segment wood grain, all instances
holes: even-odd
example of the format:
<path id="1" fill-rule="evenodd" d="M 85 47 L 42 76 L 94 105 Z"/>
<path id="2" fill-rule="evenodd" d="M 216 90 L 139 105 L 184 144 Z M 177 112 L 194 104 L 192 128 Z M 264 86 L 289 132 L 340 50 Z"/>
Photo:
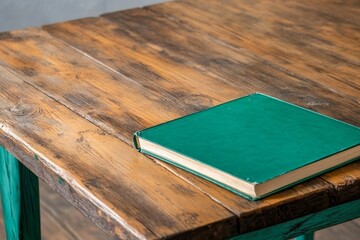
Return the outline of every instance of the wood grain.
<path id="1" fill-rule="evenodd" d="M 43 27 L 43 30 L 29 29 L 0 34 L 0 64 L 12 72 L 11 78 L 20 78 L 50 102 L 40 106 L 58 117 L 55 122 L 62 128 L 68 124 L 73 127 L 63 130 L 66 135 L 56 135 L 49 117 L 47 125 L 41 121 L 35 133 L 27 134 L 24 128 L 15 129 L 18 123 L 34 125 L 33 119 L 21 121 L 19 116 L 7 119 L 21 137 L 43 151 L 47 160 L 66 170 L 65 184 L 73 179 L 109 207 L 142 236 L 150 238 L 166 237 L 179 238 L 187 237 L 210 238 L 222 238 L 238 232 L 243 233 L 290 220 L 359 198 L 360 165 L 355 163 L 257 202 L 251 202 L 191 174 L 159 162 L 150 160 L 130 150 L 132 132 L 169 120 L 257 91 L 265 93 L 353 124 L 360 126 L 359 90 L 359 28 L 356 13 L 360 10 L 355 1 L 342 5 L 330 1 L 314 4 L 291 2 L 205 1 L 200 0 L 163 3 L 151 7 L 107 14 L 102 17 L 77 20 Z M 118 236 L 134 237 L 121 220 L 118 229 L 119 219 L 97 216 L 97 209 L 75 185 L 59 185 L 57 173 L 33 166 L 48 183 L 59 192 L 102 228 Z M 135 170 L 143 165 L 134 160 L 138 158 L 147 162 L 144 178 L 125 179 L 124 175 L 117 176 L 116 171 Z M 8 147 L 26 159 L 30 152 L 5 135 Z M 173 180 L 183 185 L 174 190 L 168 185 L 160 191 L 157 184 L 164 179 L 170 184 Z M 24 94 L 38 104 L 42 102 L 13 88 L 14 94 L 4 96 L 14 102 L 17 94 Z M 117 166 L 111 159 L 131 159 L 129 165 Z M 184 223 L 179 214 L 200 211 L 199 217 L 188 216 Z M 148 187 L 145 195 L 138 192 L 145 187 L 145 176 L 154 184 Z M 175 200 L 180 204 L 174 209 L 173 197 L 177 194 L 189 196 Z M 79 159 L 88 143 L 92 149 Z M 125 144 L 117 143 L 110 135 L 120 138 Z M 190 204 L 203 198 L 206 204 Z M 112 153 L 109 149 L 122 149 L 119 154 Z M 237 216 L 237 230 L 233 225 L 235 220 L 231 213 Z M 169 172 L 157 166 L 154 162 L 163 165 Z M 189 189 L 196 193 L 194 197 L 188 195 Z M 45 139 L 39 129 L 49 134 Z M 138 213 L 145 208 L 149 209 L 143 215 Z M 128 197 L 120 193 L 131 191 Z M 208 213 L 213 205 L 216 212 Z M 102 171 L 111 173 L 103 177 Z M 124 207 L 127 200 L 131 206 Z M 159 173 L 162 178 L 154 179 Z M 129 189 L 135 183 L 135 190 Z M 143 201 L 151 207 L 144 206 Z"/>
<path id="2" fill-rule="evenodd" d="M 40 180 L 40 193 L 42 216 L 41 214 L 42 226 L 42 240 L 62 239 L 81 240 L 110 239 L 99 229 L 80 213 L 73 208 L 67 201 L 53 191 L 44 183 Z M 360 219 L 351 221 L 318 231 L 316 232 L 315 237 L 316 240 L 357 240 L 360 233 L 360 225 L 356 224 L 360 221 Z M 5 234 L 2 227 L 2 218 L 0 217 L 0 239 L 5 239 Z M 1 204 L 0 206 L 0 215 L 1 217 Z M 66 225 L 70 225 L 71 229 Z"/>
<path id="3" fill-rule="evenodd" d="M 312 80 L 343 95 L 348 95 L 354 99 L 358 98 L 359 87 L 357 73 L 359 66 L 359 46 L 357 42 L 359 35 L 359 26 L 342 21 L 337 18 L 329 19 L 315 11 L 306 11 L 304 6 L 308 6 L 312 3 L 297 3 L 304 8 L 296 6 L 290 2 L 282 1 L 254 1 L 182 1 L 162 4 L 150 8 L 150 9 L 191 27 L 196 27 L 201 31 L 221 40 L 222 44 L 226 44 L 233 49 L 240 48 L 247 49 L 279 69 L 302 79 Z M 342 11 L 340 5 L 338 11 Z"/>
<path id="4" fill-rule="evenodd" d="M 187 27 L 177 21 L 173 22 L 171 20 L 142 9 L 132 10 L 105 15 L 109 19 L 118 25 L 99 19 L 89 19 L 53 25 L 44 28 L 49 32 L 111 67 L 118 70 L 122 63 L 116 60 L 107 61 L 131 46 L 124 46 L 121 42 L 124 38 L 133 44 L 141 45 L 135 49 L 144 48 L 149 50 L 142 53 L 140 61 L 147 58 L 161 59 L 157 55 L 170 56 L 176 56 L 182 59 L 182 65 L 190 64 L 195 70 L 200 66 L 208 72 L 216 70 L 218 75 L 224 75 L 233 88 L 237 88 L 228 74 L 238 71 L 236 67 L 245 65 L 247 69 L 247 75 L 235 75 L 239 83 L 238 88 L 249 87 L 254 91 L 262 91 L 296 103 L 303 106 L 358 125 L 358 119 L 351 114 L 359 115 L 359 111 L 353 99 L 340 95 L 313 81 L 302 78 L 298 78 L 283 72 L 266 63 L 257 56 L 249 51 L 240 49 L 236 51 L 216 43 L 220 41 L 202 33 L 203 29 L 198 30 L 194 27 Z M 326 208 L 335 202 L 328 200 L 333 186 L 319 179 L 311 182 L 306 189 L 301 185 L 295 190 L 285 192 L 261 203 L 250 203 L 207 182 L 177 169 L 170 170 L 191 182 L 238 215 L 242 216 L 240 227 L 244 230 L 255 229 L 286 220 L 280 217 L 276 218 L 273 214 L 281 209 L 287 213 L 289 207 L 293 208 L 293 216 L 287 215 L 287 217 L 293 218 L 299 215 Z M 107 46 L 107 42 L 100 40 L 87 41 L 95 33 L 107 36 L 112 42 L 112 52 L 105 50 L 99 46 Z M 217 62 L 209 66 L 201 63 L 209 59 L 218 59 L 218 55 L 237 64 L 221 64 Z M 291 206 L 303 203 L 306 198 L 310 206 L 300 208 Z M 86 38 L 74 37 L 77 31 L 82 31 L 82 36 L 87 36 Z M 227 86 L 218 81 L 218 89 Z M 263 217 L 254 214 L 254 211 L 264 213 Z M 160 92 L 169 91 L 158 85 Z M 252 79 L 251 83 L 246 82 L 246 77 Z M 257 79 L 264 79 L 264 75 L 268 78 L 261 82 Z M 177 43 L 176 47 L 172 46 L 175 41 Z M 332 192 L 335 197 L 338 192 Z M 168 61 L 177 62 L 169 58 Z M 147 60 L 146 64 L 153 61 Z M 157 30 L 155 35 L 153 29 Z M 349 108 L 349 112 L 344 111 Z"/>
<path id="5" fill-rule="evenodd" d="M 167 171 L 129 146 L 117 139 L 107 134 L 102 130 L 56 102 L 24 82 L 1 66 L 0 84 L 1 128 L 2 134 L 0 140 L 1 144 L 59 193 L 97 224 L 118 238 L 137 239 L 152 239 L 172 236 L 180 232 L 188 232 L 189 239 L 196 233 L 211 238 L 220 233 L 230 236 L 236 233 L 236 224 L 234 216 L 224 208 L 191 186 Z M 209 227 L 215 230 L 209 232 Z"/>
<path id="6" fill-rule="evenodd" d="M 308 108 L 325 113 L 349 122 L 354 123 L 354 117 L 345 117 L 347 113 L 341 114 L 346 101 L 354 110 L 356 104 L 354 100 L 338 95 L 316 83 L 295 78 L 264 63 L 247 51 L 236 52 L 232 49 L 225 47 L 193 28 L 187 28 L 182 25 L 142 9 L 136 9 L 104 16 L 109 19 L 114 20 L 116 24 L 110 23 L 98 18 L 71 22 L 44 27 L 49 32 L 114 69 L 121 71 L 123 59 L 134 58 L 148 67 L 141 72 L 159 75 L 166 69 L 173 69 L 164 73 L 172 75 L 164 77 L 168 83 L 167 87 L 157 84 L 158 92 L 172 92 L 180 84 L 188 83 L 189 79 L 183 77 L 184 73 L 192 77 L 190 79 L 192 84 L 199 81 L 201 85 L 195 86 L 190 86 L 191 91 L 202 93 L 205 98 L 198 98 L 196 103 L 203 102 L 209 106 L 235 98 L 251 92 L 260 91 L 287 100 Z M 205 76 L 217 74 L 217 81 L 202 78 L 198 80 L 192 73 L 191 69 L 195 70 L 200 69 Z M 214 90 L 221 89 L 216 95 L 208 93 L 207 88 Z M 89 39 L 96 35 L 104 36 L 104 39 Z M 147 74 L 145 78 L 132 78 L 137 81 L 143 81 L 148 78 Z M 329 105 L 337 110 L 334 116 L 334 110 L 329 111 Z M 171 81 L 178 76 L 182 78 L 176 82 Z M 81 37 L 73 37 L 81 30 Z M 184 98 L 193 96 L 190 91 L 189 95 L 185 94 Z M 163 65 L 164 60 L 173 64 Z M 135 45 L 136 51 L 130 51 Z M 156 68 L 160 68 L 161 73 L 157 72 Z M 124 52 L 130 53 L 123 57 Z M 360 115 L 358 108 L 355 113 Z M 227 95 L 224 89 L 229 89 Z M 130 43 L 124 45 L 125 40 Z M 177 56 L 175 61 L 172 56 Z M 153 29 L 157 30 L 155 35 Z M 134 68 L 134 72 L 139 70 Z M 178 106 L 175 102 L 173 106 Z"/>
<path id="7" fill-rule="evenodd" d="M 353 219 L 359 216 L 360 212 L 360 200 L 356 200 L 335 207 L 329 208 L 323 211 L 305 216 L 282 224 L 267 228 L 263 229 L 259 231 L 251 232 L 231 239 L 236 240 L 242 240 L 247 239 L 258 240 L 267 239 L 280 240 L 287 239 L 301 235 L 315 230 L 324 228 L 335 225 L 339 223 Z M 312 239 L 311 234 L 308 238 L 305 234 L 304 237 L 299 239 L 309 240 Z M 324 219 L 329 219 L 325 222 Z"/>
<path id="8" fill-rule="evenodd" d="M 96 123 L 121 138 L 125 135 L 129 140 L 133 132 L 144 125 L 151 125 L 160 123 L 161 119 L 169 120 L 178 115 L 172 108 L 168 101 L 169 96 L 165 93 L 160 94 L 153 88 L 147 88 L 127 77 L 116 73 L 73 49 L 62 42 L 51 37 L 47 33 L 35 29 L 14 32 L 1 37 L 0 56 L 3 61 L 28 82 L 56 100 L 63 103 L 71 109 L 87 119 Z M 147 110 L 157 108 L 159 119 Z M 174 99 L 180 108 L 185 105 Z M 17 38 L 17 43 L 12 39 Z"/>

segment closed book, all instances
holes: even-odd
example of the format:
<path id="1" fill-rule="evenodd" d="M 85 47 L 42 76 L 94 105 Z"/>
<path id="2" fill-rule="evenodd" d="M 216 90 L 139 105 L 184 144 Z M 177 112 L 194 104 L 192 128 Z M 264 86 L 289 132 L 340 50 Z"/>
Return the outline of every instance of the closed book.
<path id="1" fill-rule="evenodd" d="M 215 183 L 229 190 L 252 200 L 256 200 L 360 158 L 360 128 L 332 118 L 263 94 L 255 93 L 217 106 L 139 131 L 134 134 L 134 143 L 137 149 L 142 152 L 174 165 Z"/>

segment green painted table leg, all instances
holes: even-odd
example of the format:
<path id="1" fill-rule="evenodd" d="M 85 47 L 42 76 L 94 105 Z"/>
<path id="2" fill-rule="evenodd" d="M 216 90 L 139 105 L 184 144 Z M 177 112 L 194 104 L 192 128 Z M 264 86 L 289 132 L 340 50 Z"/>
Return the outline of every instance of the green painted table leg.
<path id="1" fill-rule="evenodd" d="M 314 233 L 312 232 L 308 233 L 307 233 L 303 235 L 296 237 L 295 240 L 314 240 Z"/>
<path id="2" fill-rule="evenodd" d="M 333 226 L 337 224 L 352 220 L 360 217 L 360 197 L 359 199 L 329 208 L 321 211 L 298 218 L 262 229 L 256 230 L 252 232 L 242 234 L 235 237 L 231 238 L 231 240 L 269 240 L 267 239 L 276 240 L 281 240 L 290 239 L 296 237 L 296 240 L 313 240 L 313 235 L 312 233 L 318 230 Z"/>
<path id="3" fill-rule="evenodd" d="M 8 240 L 41 240 L 40 225 L 39 187 L 38 179 L 35 175 L 3 148 L 0 145 L 0 191 L 6 234 Z"/>

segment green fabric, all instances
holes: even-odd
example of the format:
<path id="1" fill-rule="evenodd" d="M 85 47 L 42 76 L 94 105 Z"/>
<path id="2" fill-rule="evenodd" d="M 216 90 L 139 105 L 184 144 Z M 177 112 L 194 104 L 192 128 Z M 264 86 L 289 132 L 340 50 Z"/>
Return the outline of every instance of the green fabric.
<path id="1" fill-rule="evenodd" d="M 345 123 L 265 95 L 257 93 L 193 114 L 163 124 L 137 132 L 136 135 L 198 161 L 212 166 L 251 183 L 261 183 L 288 172 L 354 146 L 360 144 L 360 128 Z"/>

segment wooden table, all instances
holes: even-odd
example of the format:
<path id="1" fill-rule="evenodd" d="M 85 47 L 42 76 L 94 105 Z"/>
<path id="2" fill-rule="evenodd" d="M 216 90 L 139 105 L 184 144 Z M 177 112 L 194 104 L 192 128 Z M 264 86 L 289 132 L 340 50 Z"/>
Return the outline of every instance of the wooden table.
<path id="1" fill-rule="evenodd" d="M 242 234 L 238 239 L 279 239 L 298 235 L 360 216 L 360 162 L 356 162 L 259 201 L 252 202 L 181 170 L 138 153 L 132 145 L 132 135 L 135 131 L 237 98 L 255 92 L 262 92 L 355 125 L 360 126 L 360 1 L 312 1 L 227 1 L 190 0 L 167 3 L 41 27 L 0 33 L 0 143 L 3 147 L 1 163 L 1 190 L 9 239 L 34 239 L 39 237 L 37 176 L 44 181 L 101 228 L 118 239 L 220 239 Z"/>

